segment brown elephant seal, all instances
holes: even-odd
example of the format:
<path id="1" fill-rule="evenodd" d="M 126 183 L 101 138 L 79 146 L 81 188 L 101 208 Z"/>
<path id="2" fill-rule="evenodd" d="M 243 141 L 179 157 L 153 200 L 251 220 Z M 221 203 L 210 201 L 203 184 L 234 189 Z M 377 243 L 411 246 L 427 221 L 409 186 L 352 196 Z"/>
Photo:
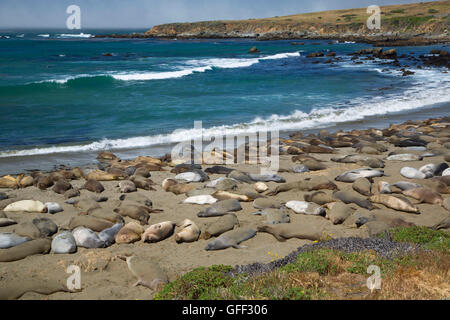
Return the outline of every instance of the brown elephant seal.
<path id="1" fill-rule="evenodd" d="M 442 204 L 445 209 L 449 211 L 450 211 L 450 198 L 446 198 L 443 202 L 443 204 Z"/>
<path id="2" fill-rule="evenodd" d="M 25 294 L 29 292 L 37 293 L 43 295 L 49 295 L 58 292 L 76 292 L 74 291 L 69 291 L 66 285 L 61 283 L 62 281 L 55 279 L 37 279 L 33 277 L 27 277 L 26 281 L 2 281 L 2 285 L 0 288 L 0 300 L 15 300 L 21 298 Z"/>
<path id="3" fill-rule="evenodd" d="M 372 187 L 372 185 L 370 181 L 366 178 L 359 178 L 353 183 L 352 188 L 359 193 L 365 196 L 368 196 L 372 195 L 371 191 Z"/>
<path id="4" fill-rule="evenodd" d="M 89 191 L 97 193 L 101 193 L 105 190 L 102 184 L 96 180 L 92 179 L 88 179 L 86 183 L 84 184 L 83 188 Z"/>
<path id="5" fill-rule="evenodd" d="M 450 227 L 450 217 L 447 217 L 441 221 L 433 226 L 432 229 L 437 230 L 445 229 L 449 229 Z"/>
<path id="6" fill-rule="evenodd" d="M 257 231 L 252 228 L 239 228 L 234 230 L 229 231 L 222 234 L 217 238 L 209 242 L 205 248 L 205 250 L 209 251 L 216 250 L 221 250 L 226 249 L 232 247 L 237 249 L 246 247 L 238 245 L 242 242 L 252 238 L 256 235 Z"/>
<path id="7" fill-rule="evenodd" d="M 24 176 L 20 179 L 19 184 L 19 185 L 21 188 L 25 188 L 30 187 L 34 185 L 34 179 L 30 176 Z"/>
<path id="8" fill-rule="evenodd" d="M 52 189 L 55 193 L 59 194 L 63 194 L 67 191 L 71 189 L 72 189 L 72 185 L 66 180 L 63 178 L 61 179 L 59 179 L 55 184 Z"/>
<path id="9" fill-rule="evenodd" d="M 54 182 L 48 176 L 42 175 L 41 176 L 37 176 L 35 179 L 35 184 L 39 189 L 44 190 L 54 185 Z"/>
<path id="10" fill-rule="evenodd" d="M 318 191 L 311 194 L 305 194 L 304 196 L 304 200 L 308 202 L 312 202 L 315 203 L 319 205 L 324 205 L 331 202 L 336 202 L 337 200 L 335 199 L 330 195 L 322 191 Z"/>
<path id="11" fill-rule="evenodd" d="M 432 191 L 432 190 L 425 188 L 416 188 L 412 189 L 406 190 L 402 192 L 403 195 L 408 196 L 415 199 L 419 201 L 418 203 L 438 204 L 441 205 L 443 204 L 444 200 L 440 194 Z"/>
<path id="12" fill-rule="evenodd" d="M 134 176 L 130 178 L 132 179 L 131 180 L 135 185 L 138 189 L 141 189 L 149 191 L 157 191 L 152 186 L 156 184 L 150 179 L 145 178 L 141 176 Z"/>
<path id="13" fill-rule="evenodd" d="M 152 259 L 146 259 L 135 256 L 131 256 L 127 257 L 118 255 L 117 257 L 127 262 L 127 266 L 131 273 L 137 278 L 137 282 L 132 286 L 137 286 L 141 285 L 155 291 L 162 289 L 163 286 L 168 283 L 168 279 L 166 274 L 161 268 L 157 262 Z"/>
<path id="14" fill-rule="evenodd" d="M 117 160 L 118 158 L 117 156 L 110 152 L 106 151 L 103 151 L 99 153 L 97 157 L 98 160 L 109 161 Z"/>
<path id="15" fill-rule="evenodd" d="M 68 229 L 72 230 L 78 227 L 85 227 L 92 230 L 96 232 L 100 232 L 106 229 L 111 228 L 114 224 L 111 222 L 106 220 L 93 217 L 89 216 L 84 216 L 80 215 L 71 218 L 68 224 Z"/>
<path id="16" fill-rule="evenodd" d="M 128 179 L 129 177 L 129 175 L 123 170 L 114 166 L 112 166 L 108 168 L 106 172 L 109 174 L 120 177 L 122 179 Z"/>
<path id="17" fill-rule="evenodd" d="M 24 259 L 28 256 L 38 254 L 46 254 L 50 252 L 51 246 L 51 239 L 43 238 L 29 241 L 14 247 L 8 249 L 4 249 L 0 250 L 0 262 L 10 262 Z"/>
<path id="18" fill-rule="evenodd" d="M 296 182 L 283 184 L 277 187 L 272 191 L 267 194 L 269 196 L 273 196 L 278 194 L 282 192 L 285 192 L 293 190 L 308 191 L 315 191 L 325 189 L 334 190 L 338 189 L 337 185 L 332 182 L 325 177 L 321 176 L 316 176 L 304 179 Z"/>
<path id="19" fill-rule="evenodd" d="M 212 205 L 204 211 L 198 213 L 197 216 L 200 217 L 211 217 L 222 216 L 230 212 L 234 212 L 242 210 L 242 207 L 238 200 L 232 199 L 228 199 L 230 200 L 225 200 L 217 202 Z"/>
<path id="20" fill-rule="evenodd" d="M 130 205 L 122 205 L 121 207 L 114 209 L 114 211 L 122 216 L 129 217 L 136 220 L 140 221 L 141 225 L 145 225 L 147 224 L 149 219 L 150 219 L 150 215 L 151 209 L 148 208 L 144 206 Z"/>
<path id="21" fill-rule="evenodd" d="M 215 198 L 219 200 L 224 200 L 233 199 L 237 200 L 241 202 L 249 202 L 253 200 L 247 195 L 238 194 L 219 190 L 214 193 L 211 195 Z"/>
<path id="22" fill-rule="evenodd" d="M 165 179 L 162 184 L 163 189 L 167 192 L 171 192 L 175 194 L 176 195 L 185 194 L 195 189 L 196 188 L 194 185 L 190 185 L 182 183 L 180 183 L 173 179 Z"/>
<path id="23" fill-rule="evenodd" d="M 155 224 L 146 229 L 142 236 L 142 241 L 146 242 L 147 243 L 155 243 L 164 240 L 169 237 L 174 233 L 174 228 L 175 230 L 176 223 L 175 223 L 171 221 L 168 221 L 156 224 Z"/>
<path id="24" fill-rule="evenodd" d="M 109 173 L 99 170 L 94 170 L 90 172 L 89 172 L 86 177 L 86 180 L 107 181 L 112 181 L 119 180 L 123 179 L 123 176 L 121 174 L 113 173 Z"/>
<path id="25" fill-rule="evenodd" d="M 329 209 L 326 215 L 327 218 L 335 225 L 344 223 L 346 219 L 352 215 L 354 211 L 354 210 L 347 205 L 343 203 L 339 202 L 333 202 L 335 203 L 326 204 Z"/>
<path id="26" fill-rule="evenodd" d="M 309 169 L 307 170 L 314 171 L 318 171 L 327 169 L 327 167 L 321 162 L 311 158 L 306 158 L 299 161 Z"/>
<path id="27" fill-rule="evenodd" d="M 18 189 L 18 183 L 16 179 L 16 178 L 13 177 L 8 175 L 0 178 L 0 188 Z"/>
<path id="28" fill-rule="evenodd" d="M 119 188 L 121 193 L 127 193 L 136 192 L 137 190 L 137 188 L 133 181 L 126 180 L 122 180 L 124 181 L 119 182 Z"/>
<path id="29" fill-rule="evenodd" d="M 407 199 L 403 197 L 397 197 L 389 195 L 378 194 L 371 197 L 370 196 L 370 200 L 374 203 L 379 203 L 384 205 L 389 208 L 399 211 L 402 211 L 412 213 L 420 214 L 420 209 L 415 206 Z"/>
<path id="30" fill-rule="evenodd" d="M 281 203 L 279 201 L 272 199 L 262 198 L 258 198 L 253 201 L 253 207 L 257 209 L 264 209 L 275 208 L 277 209 L 281 207 Z"/>
<path id="31" fill-rule="evenodd" d="M 346 204 L 354 203 L 359 206 L 366 209 L 371 210 L 375 209 L 376 207 L 366 198 L 353 191 L 338 191 L 333 194 L 333 197 L 339 200 L 340 200 Z"/>
<path id="32" fill-rule="evenodd" d="M 99 208 L 101 208 L 100 207 L 99 203 L 92 199 L 83 199 L 74 203 L 74 207 L 82 211 L 83 212 L 87 212 L 92 209 Z"/>
<path id="33" fill-rule="evenodd" d="M 120 229 L 120 231 L 116 234 L 115 238 L 115 242 L 118 244 L 129 244 L 141 240 L 141 237 L 144 231 L 144 229 L 141 225 L 136 222 L 130 222 Z"/>
<path id="34" fill-rule="evenodd" d="M 186 218 L 183 222 L 177 225 L 179 227 L 183 229 L 179 231 L 179 232 L 175 234 L 175 239 L 176 243 L 181 243 L 186 242 L 188 243 L 197 241 L 200 235 L 200 230 L 198 226 L 192 221 Z"/>
<path id="35" fill-rule="evenodd" d="M 390 229 L 391 227 L 386 222 L 380 221 L 369 221 L 361 227 L 361 229 L 366 230 L 369 237 L 374 237 Z"/>
<path id="36" fill-rule="evenodd" d="M 206 230 L 201 234 L 201 238 L 207 240 L 211 238 L 212 237 L 216 237 L 228 231 L 233 230 L 236 225 L 239 226 L 239 222 L 237 217 L 235 213 L 230 213 L 228 214 L 223 216 L 219 218 L 219 219 L 207 226 Z"/>
<path id="37" fill-rule="evenodd" d="M 122 201 L 128 201 L 133 202 L 138 204 L 143 205 L 150 208 L 154 205 L 153 204 L 152 200 L 145 195 L 144 195 L 140 193 L 130 193 L 132 194 L 121 195 L 119 199 Z"/>
<path id="38" fill-rule="evenodd" d="M 64 197 L 65 199 L 69 199 L 73 198 L 78 197 L 81 195 L 79 190 L 77 189 L 70 189 L 64 193 Z"/>
<path id="39" fill-rule="evenodd" d="M 266 221 L 264 221 L 264 223 L 269 224 L 275 224 L 290 223 L 290 216 L 288 212 L 284 209 L 264 209 L 264 210 L 257 212 L 253 213 L 253 215 L 259 215 L 264 216 L 266 217 Z"/>
<path id="40" fill-rule="evenodd" d="M 289 239 L 293 238 L 304 239 L 313 241 L 317 241 L 321 239 L 323 235 L 324 229 L 321 225 L 314 224 L 310 223 L 303 224 L 295 223 L 289 224 L 267 225 L 258 226 L 258 232 L 268 233 L 274 236 L 278 241 L 283 242 Z"/>
<path id="41" fill-rule="evenodd" d="M 113 223 L 123 223 L 124 221 L 123 217 L 120 214 L 109 211 L 111 210 L 100 208 L 102 207 L 96 207 L 98 208 L 89 209 L 87 212 L 88 215 L 96 218 L 109 221 Z"/>

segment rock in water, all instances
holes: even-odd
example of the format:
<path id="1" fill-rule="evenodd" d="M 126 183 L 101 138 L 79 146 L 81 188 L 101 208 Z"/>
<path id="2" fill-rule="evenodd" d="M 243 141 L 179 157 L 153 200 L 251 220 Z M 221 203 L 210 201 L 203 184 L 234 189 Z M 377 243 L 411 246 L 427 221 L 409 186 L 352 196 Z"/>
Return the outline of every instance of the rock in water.
<path id="1" fill-rule="evenodd" d="M 61 233 L 57 235 L 56 235 L 51 244 L 51 248 L 54 254 L 68 254 L 75 253 L 77 250 L 77 246 L 76 241 L 74 237 L 71 232 L 67 231 L 65 231 Z"/>

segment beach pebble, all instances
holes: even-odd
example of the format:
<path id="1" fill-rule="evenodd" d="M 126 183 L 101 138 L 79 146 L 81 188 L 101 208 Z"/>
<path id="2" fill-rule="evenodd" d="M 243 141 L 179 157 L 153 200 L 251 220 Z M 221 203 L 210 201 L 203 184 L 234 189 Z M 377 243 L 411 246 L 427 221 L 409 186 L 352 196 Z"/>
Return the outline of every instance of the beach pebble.
<path id="1" fill-rule="evenodd" d="M 88 248 L 101 248 L 105 245 L 103 241 L 98 237 L 97 233 L 96 233 L 90 229 L 83 227 L 77 227 L 72 231 L 73 237 L 74 237 L 76 241 L 76 245 L 81 247 Z"/>
<path id="2" fill-rule="evenodd" d="M 71 232 L 67 231 L 65 231 L 55 236 L 52 241 L 51 246 L 53 253 L 58 254 L 68 254 L 75 253 L 77 250 L 77 246 L 76 241 L 74 237 Z"/>
<path id="3" fill-rule="evenodd" d="M 261 182 L 258 182 L 254 184 L 254 188 L 258 193 L 262 193 L 268 190 L 269 188 L 265 183 Z"/>
<path id="4" fill-rule="evenodd" d="M 296 165 L 292 167 L 292 171 L 295 173 L 302 173 L 309 172 L 308 166 L 307 168 L 306 166 L 302 164 L 303 165 Z"/>
<path id="5" fill-rule="evenodd" d="M 426 178 L 426 174 L 414 168 L 410 167 L 404 167 L 400 170 L 400 174 L 404 177 L 411 179 L 424 179 Z"/>
<path id="6" fill-rule="evenodd" d="M 53 202 L 48 202 L 44 204 L 47 208 L 47 212 L 51 214 L 56 214 L 54 213 L 62 212 L 63 210 L 62 206 L 60 204 Z"/>
<path id="7" fill-rule="evenodd" d="M 196 196 L 190 197 L 184 200 L 183 203 L 188 204 L 200 204 L 198 205 L 211 204 L 215 203 L 219 200 L 209 195 L 200 195 Z"/>
<path id="8" fill-rule="evenodd" d="M 318 205 L 314 203 L 303 201 L 289 201 L 284 205 L 288 208 L 292 210 L 296 213 L 298 214 L 315 215 L 325 215 L 325 209 Z"/>
<path id="9" fill-rule="evenodd" d="M 23 243 L 31 240 L 30 238 L 26 237 L 22 237 L 14 233 L 0 233 L 0 249 L 7 249 L 13 247 L 14 247 Z"/>

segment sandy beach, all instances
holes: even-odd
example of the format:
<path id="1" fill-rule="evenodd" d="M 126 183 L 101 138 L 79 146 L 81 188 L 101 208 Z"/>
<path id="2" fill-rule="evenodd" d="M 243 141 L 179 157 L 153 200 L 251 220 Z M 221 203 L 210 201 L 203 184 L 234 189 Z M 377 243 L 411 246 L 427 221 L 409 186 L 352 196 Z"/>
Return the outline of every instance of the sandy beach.
<path id="1" fill-rule="evenodd" d="M 428 164 L 448 166 L 450 135 L 449 118 L 410 122 L 383 130 L 356 130 L 345 133 L 333 134 L 322 131 L 316 136 L 291 135 L 292 139 L 280 139 L 281 151 L 279 176 L 289 183 L 316 177 L 323 177 L 334 183 L 338 189 L 369 199 L 353 190 L 353 182 L 336 182 L 335 178 L 347 171 L 369 167 L 363 163 L 343 163 L 332 161 L 347 155 L 356 154 L 383 160 L 385 167 L 371 170 L 384 170 L 384 176 L 372 178 L 371 194 L 379 194 L 377 187 L 381 180 L 391 185 L 399 181 L 421 183 L 435 192 L 439 192 L 444 201 L 440 204 L 418 203 L 417 199 L 408 198 L 421 212 L 417 214 L 391 209 L 382 204 L 371 202 L 376 208 L 370 211 L 352 203 L 346 204 L 353 214 L 335 225 L 329 218 L 330 209 L 326 209 L 327 217 L 299 214 L 282 206 L 289 213 L 291 225 L 307 223 L 320 226 L 321 230 L 333 238 L 350 237 L 369 237 L 372 229 L 364 225 L 357 227 L 351 222 L 356 212 L 373 215 L 384 227 L 413 224 L 432 228 L 450 217 L 448 205 L 449 193 L 448 182 L 445 178 L 409 179 L 399 174 L 403 167 L 419 168 Z M 230 248 L 214 251 L 206 251 L 205 247 L 210 240 L 201 239 L 191 243 L 176 243 L 173 235 L 157 243 L 145 243 L 141 240 L 131 244 L 114 244 L 108 248 L 88 249 L 79 246 L 75 254 L 37 254 L 12 262 L 0 262 L 0 287 L 10 290 L 10 299 L 15 295 L 22 299 L 151 299 L 156 292 L 144 286 L 132 287 L 136 280 L 123 260 L 116 258 L 120 255 L 133 255 L 158 263 L 170 282 L 199 266 L 226 265 L 245 265 L 257 262 L 266 263 L 285 256 L 302 245 L 314 242 L 310 240 L 293 238 L 280 243 L 272 234 L 258 232 L 254 237 L 242 243 L 246 247 L 240 249 Z M 210 205 L 182 204 L 188 196 L 184 194 L 176 195 L 162 189 L 164 179 L 176 177 L 176 173 L 171 173 L 173 164 L 166 160 L 157 171 L 150 171 L 155 191 L 139 189 L 130 196 L 151 199 L 154 209 L 163 209 L 161 213 L 151 213 L 148 223 L 144 228 L 166 221 L 180 222 L 190 218 L 203 232 L 206 225 L 216 221 L 218 217 L 200 218 L 197 213 L 206 209 Z M 62 206 L 63 212 L 54 213 L 4 212 L 7 217 L 17 223 L 0 228 L 1 233 L 14 232 L 18 227 L 37 218 L 50 218 L 59 228 L 53 238 L 68 226 L 70 219 L 84 211 L 69 203 L 64 195 L 55 193 L 51 186 L 43 191 L 34 185 L 24 188 L 0 188 L 8 198 L 0 201 L 0 208 L 5 209 L 9 204 L 22 200 L 37 200 L 43 203 L 56 202 Z M 105 212 L 111 212 L 121 205 L 119 183 L 121 179 L 101 182 L 105 189 L 100 195 L 84 189 L 80 189 L 80 195 L 69 200 L 73 202 L 106 196 L 107 201 L 98 203 Z M 81 292 L 58 290 L 49 294 L 36 294 L 36 288 L 59 284 L 63 289 L 69 276 L 65 269 L 73 263 L 81 268 Z M 263 182 L 270 188 L 259 196 L 284 204 L 290 201 L 305 201 L 304 195 L 317 191 L 294 189 L 271 196 L 269 192 L 285 183 Z M 239 202 L 243 209 L 235 213 L 238 217 L 240 228 L 250 227 L 256 229 L 265 223 L 266 217 L 251 214 L 257 211 L 252 200 Z M 299 173 L 292 172 L 292 166 L 303 164 L 292 160 L 297 156 L 302 159 L 313 157 L 326 169 Z M 204 188 L 207 183 L 226 176 L 222 174 L 209 174 L 209 181 L 189 183 L 198 190 L 198 194 L 211 194 L 211 188 Z M 238 182 L 236 189 L 229 191 L 234 194 L 255 196 L 254 182 L 250 183 Z M 345 147 L 333 147 L 329 153 L 316 153 L 314 147 L 345 140 L 350 145 Z M 223 166 L 242 172 L 259 174 L 258 165 L 235 164 Z M 385 160 L 391 154 L 405 154 L 421 155 L 423 160 L 409 161 Z M 82 178 L 69 181 L 73 189 L 82 188 L 86 181 Z M 107 170 L 105 163 L 127 164 L 125 162 L 103 161 L 101 167 Z M 401 190 L 392 186 L 392 195 L 401 195 Z M 336 190 L 321 190 L 331 197 Z M 411 147 L 395 147 L 402 141 Z M 362 142 L 369 148 L 358 149 L 358 144 Z M 384 147 L 383 151 L 372 150 L 377 146 Z M 202 165 L 203 171 L 215 165 Z M 124 217 L 125 223 L 132 222 L 132 218 Z M 417 148 L 424 140 L 426 147 Z M 176 226 L 174 234 L 182 230 Z M 84 169 L 85 176 L 90 172 Z"/>

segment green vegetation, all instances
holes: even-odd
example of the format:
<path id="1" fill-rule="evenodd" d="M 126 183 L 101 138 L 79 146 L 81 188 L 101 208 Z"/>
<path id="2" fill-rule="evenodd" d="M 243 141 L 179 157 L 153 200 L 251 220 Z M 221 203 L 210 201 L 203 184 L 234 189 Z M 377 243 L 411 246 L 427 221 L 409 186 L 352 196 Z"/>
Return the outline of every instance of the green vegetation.
<path id="1" fill-rule="evenodd" d="M 391 10 L 390 13 L 395 14 L 404 14 L 405 12 L 405 10 L 403 9 L 394 9 L 396 10 Z"/>
<path id="2" fill-rule="evenodd" d="M 433 18 L 433 16 L 427 16 L 423 17 L 415 16 L 407 16 L 403 17 L 398 17 L 386 19 L 387 22 L 395 27 L 410 27 L 410 28 L 419 26 L 427 22 Z"/>
<path id="3" fill-rule="evenodd" d="M 439 12 L 439 11 L 432 8 L 428 10 L 428 13 L 433 14 L 435 14 Z"/>

